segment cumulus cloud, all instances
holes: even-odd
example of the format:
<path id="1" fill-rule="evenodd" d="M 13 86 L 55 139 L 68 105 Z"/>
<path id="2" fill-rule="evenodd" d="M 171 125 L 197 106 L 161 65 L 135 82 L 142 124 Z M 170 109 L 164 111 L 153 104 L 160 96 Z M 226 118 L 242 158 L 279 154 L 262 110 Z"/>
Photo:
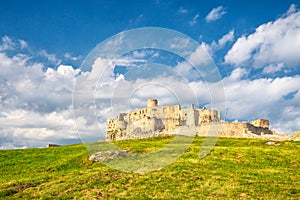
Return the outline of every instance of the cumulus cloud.
<path id="1" fill-rule="evenodd" d="M 210 52 L 210 48 L 207 44 L 203 43 L 197 47 L 194 52 L 190 53 L 188 57 L 189 62 L 183 61 L 185 62 L 179 62 L 174 68 L 178 73 L 185 77 L 188 81 L 204 79 L 209 82 L 215 82 L 221 78 L 217 68 L 213 63 L 212 59 L 208 53 Z"/>
<path id="2" fill-rule="evenodd" d="M 255 32 L 247 36 L 245 34 L 239 38 L 225 56 L 225 63 L 231 64 L 237 66 L 252 66 L 256 68 L 268 67 L 265 71 L 267 73 L 276 71 L 282 70 L 287 67 L 294 67 L 300 65 L 300 58 L 299 54 L 300 50 L 300 11 L 296 11 L 294 6 L 292 5 L 286 15 L 283 16 L 274 21 L 263 24 L 258 27 Z M 285 67 L 281 66 L 283 62 Z"/>
<path id="3" fill-rule="evenodd" d="M 0 145 L 4 149 L 6 145 L 11 144 L 7 147 L 45 147 L 49 143 L 56 143 L 58 142 L 64 144 L 71 141 L 80 141 L 74 127 L 73 117 L 71 112 L 65 111 L 53 112 L 45 114 L 40 113 L 22 109 L 23 110 L 12 110 L 6 113 L 6 117 L 0 117 L 0 124 L 1 127 L 0 132 L 1 133 L 0 140 Z"/>
<path id="4" fill-rule="evenodd" d="M 111 114 L 110 100 L 114 85 L 110 85 L 101 87 L 99 83 L 99 77 L 104 83 L 119 82 L 123 79 L 119 75 L 117 80 L 112 68 L 106 68 L 107 65 L 111 63 L 111 60 L 98 58 L 94 63 L 91 70 L 84 72 L 71 66 L 59 64 L 62 61 L 55 55 L 43 50 L 36 56 L 42 56 L 51 62 L 59 65 L 54 68 L 50 68 L 46 65 L 35 60 L 31 60 L 33 56 L 22 53 L 10 53 L 11 57 L 5 52 L 14 48 L 27 48 L 27 42 L 15 41 L 8 37 L 4 37 L 1 44 L 0 61 L 0 149 L 12 148 L 35 147 L 43 147 L 48 143 L 55 143 L 62 144 L 84 141 L 95 141 L 104 136 L 105 126 L 105 120 L 109 117 L 113 117 Z M 129 65 L 134 67 L 134 63 L 145 61 L 138 59 L 131 59 L 127 57 L 118 60 L 115 64 Z M 81 84 L 77 85 L 75 94 L 73 90 L 74 83 L 76 76 Z M 72 96 L 76 95 L 74 100 L 75 103 L 79 101 L 82 105 L 72 107 Z M 76 114 L 76 119 L 74 124 L 73 117 L 73 110 Z M 80 135 L 77 134 L 77 130 L 81 130 Z"/>
<path id="5" fill-rule="evenodd" d="M 223 79 L 226 97 L 227 117 L 232 120 L 237 119 L 249 121 L 258 118 L 266 118 L 271 120 L 271 128 L 282 133 L 291 133 L 300 129 L 298 121 L 300 118 L 300 113 L 298 112 L 300 108 L 300 76 L 296 75 L 296 76 L 277 78 L 263 78 L 251 80 L 248 76 L 248 73 L 245 69 L 237 68 L 227 77 Z M 286 99 L 285 97 L 293 92 L 292 98 Z M 287 122 L 290 125 L 286 125 Z"/>
<path id="6" fill-rule="evenodd" d="M 10 58 L 2 54 L 1 63 L 5 70 L 1 75 L 1 85 L 0 96 L 1 102 L 0 127 L 0 149 L 13 148 L 36 147 L 44 146 L 48 143 L 54 143 L 63 144 L 84 141 L 95 141 L 105 136 L 105 120 L 116 115 L 120 111 L 125 111 L 145 106 L 147 98 L 158 98 L 161 105 L 175 104 L 179 103 L 186 107 L 191 103 L 195 103 L 194 98 L 198 99 L 198 104 L 210 108 L 211 98 L 208 83 L 201 80 L 189 81 L 183 78 L 165 75 L 149 77 L 145 79 L 138 76 L 134 79 L 129 80 L 123 75 L 115 76 L 112 69 L 103 68 L 111 61 L 101 58 L 97 58 L 90 72 L 82 72 L 70 66 L 60 65 L 57 70 L 49 68 L 45 71 L 41 70 L 42 65 L 28 65 L 24 62 Z M 226 97 L 227 119 L 251 120 L 261 117 L 271 119 L 271 127 L 277 131 L 290 133 L 299 129 L 300 109 L 300 76 L 269 79 L 258 79 L 252 80 L 248 78 L 249 72 L 242 68 L 237 68 L 227 77 L 223 80 Z M 72 90 L 75 76 L 77 79 L 77 85 L 75 95 Z M 152 70 L 145 68 L 140 71 L 149 74 L 147 70 Z M 8 70 L 15 70 L 20 72 L 11 74 Z M 99 74 L 103 80 L 98 84 Z M 72 94 L 75 105 L 72 107 Z M 73 110 L 75 114 L 75 123 L 73 119 Z M 78 130 L 81 135 L 76 135 Z M 11 76 L 6 76 L 9 72 Z"/>
<path id="7" fill-rule="evenodd" d="M 31 64 L 27 63 L 27 57 L 16 55 L 12 58 L 3 53 L 0 53 L 0 64 L 1 68 L 0 79 L 0 106 L 1 110 L 0 121 L 0 144 L 1 148 L 26 147 L 34 147 L 43 146 L 47 143 L 55 142 L 64 143 L 69 140 L 75 140 L 77 135 L 73 128 L 74 127 L 70 105 L 71 105 L 71 99 L 73 80 L 78 71 L 69 66 L 60 65 L 56 71 L 50 68 L 44 72 L 43 65 L 39 63 Z"/>
<path id="8" fill-rule="evenodd" d="M 211 55 L 213 56 L 215 52 L 223 48 L 224 48 L 225 45 L 233 42 L 234 38 L 234 30 L 230 30 L 227 34 L 223 35 L 218 41 L 212 41 L 211 45 L 204 42 L 201 43 L 202 48 L 206 51 Z"/>
<path id="9" fill-rule="evenodd" d="M 253 79 L 250 76 L 250 72 L 244 68 L 237 68 L 232 71 L 230 75 L 222 79 L 221 81 L 224 86 L 224 88 L 226 99 L 226 112 L 222 113 L 226 115 L 226 120 L 230 120 L 250 121 L 259 118 L 265 118 L 270 120 L 271 124 L 271 129 L 273 129 L 280 133 L 292 133 L 300 129 L 299 119 L 300 121 L 300 76 L 296 75 L 279 78 L 265 78 Z M 211 97 L 209 94 L 209 84 L 201 80 L 199 81 L 192 81 L 188 83 L 189 86 L 197 97 L 199 97 L 199 101 L 200 105 L 211 106 Z"/>
<path id="10" fill-rule="evenodd" d="M 232 30 L 226 34 L 220 39 L 218 41 L 218 46 L 223 47 L 224 47 L 225 44 L 229 42 L 232 42 L 234 38 L 234 30 Z"/>
<path id="11" fill-rule="evenodd" d="M 90 71 L 81 71 L 70 66 L 64 65 L 59 65 L 57 69 L 47 68 L 42 63 L 36 63 L 28 62 L 28 56 L 18 54 L 10 57 L 4 53 L 0 53 L 0 64 L 1 68 L 0 77 L 0 98 L 1 102 L 0 127 L 0 148 L 12 148 L 35 147 L 45 146 L 48 143 L 54 143 L 63 144 L 81 140 L 86 141 L 97 141 L 100 137 L 105 138 L 105 119 L 115 116 L 118 105 L 126 105 L 125 110 L 137 108 L 145 104 L 147 98 L 158 98 L 162 104 L 172 104 L 177 103 L 177 97 L 180 97 L 182 104 L 186 105 L 193 102 L 194 95 L 190 86 L 185 80 L 179 77 L 174 79 L 170 75 L 174 75 L 174 71 L 168 69 L 152 74 L 153 70 L 146 65 L 142 69 L 139 67 L 129 74 L 117 76 L 114 72 L 114 65 L 110 65 L 113 61 L 109 59 L 97 58 L 94 62 Z M 144 62 L 144 60 L 128 57 L 124 57 L 115 61 L 115 65 L 119 64 L 134 66 L 136 62 Z M 200 51 L 196 51 L 191 57 L 195 63 L 199 61 Z M 130 100 L 129 105 L 124 102 L 124 97 L 128 97 Z M 143 52 L 140 52 L 135 55 L 141 58 Z M 76 77 L 76 86 L 72 85 Z M 75 118 L 75 124 L 73 121 L 73 111 Z M 152 52 L 151 55 L 156 55 L 156 52 Z M 146 73 L 147 77 L 140 76 Z M 202 102 L 202 104 L 208 104 L 208 102 Z M 78 137 L 76 129 L 80 134 Z M 206 93 L 201 90 L 201 94 Z M 130 99 L 128 95 L 132 95 Z"/>
<path id="12" fill-rule="evenodd" d="M 205 19 L 207 21 L 205 22 L 210 22 L 215 21 L 219 19 L 224 15 L 227 13 L 224 7 L 222 6 L 218 6 L 220 7 L 213 8 L 208 14 Z"/>
<path id="13" fill-rule="evenodd" d="M 72 94 L 74 77 L 81 71 L 70 66 L 62 65 L 57 66 L 57 69 L 48 68 L 43 64 L 36 61 L 32 61 L 32 55 L 28 55 L 23 53 L 18 53 L 18 50 L 28 48 L 27 42 L 22 40 L 13 40 L 6 36 L 2 41 L 1 47 L 4 47 L 0 53 L 0 65 L 1 69 L 0 74 L 0 149 L 30 147 L 43 147 L 48 143 L 57 143 L 64 144 L 73 141 L 80 141 L 75 131 L 71 106 L 72 100 Z M 10 57 L 5 51 L 12 51 Z M 45 51 L 45 55 L 49 56 Z"/>
<path id="14" fill-rule="evenodd" d="M 30 56 L 23 54 L 17 54 L 9 56 L 4 52 L 0 52 L 0 112 L 0 149 L 11 148 L 38 147 L 44 146 L 48 143 L 54 143 L 63 144 L 84 141 L 95 141 L 105 137 L 105 120 L 115 116 L 119 111 L 123 112 L 145 106 L 147 98 L 157 98 L 161 105 L 173 105 L 179 103 L 186 107 L 197 99 L 199 106 L 212 107 L 212 97 L 218 96 L 209 90 L 217 84 L 224 86 L 226 97 L 226 118 L 232 120 L 252 120 L 260 117 L 270 119 L 272 128 L 280 132 L 292 132 L 300 129 L 300 76 L 294 76 L 275 78 L 250 79 L 249 71 L 244 68 L 235 68 L 230 75 L 217 82 L 205 82 L 205 79 L 189 78 L 195 74 L 190 64 L 182 61 L 172 68 L 157 68 L 153 71 L 150 66 L 137 67 L 136 63 L 145 62 L 144 58 L 148 55 L 153 56 L 156 52 L 137 51 L 132 53 L 133 57 L 125 56 L 114 62 L 107 58 L 98 58 L 93 62 L 90 71 L 82 71 L 71 66 L 60 64 L 56 69 L 48 68 L 43 64 L 38 62 L 28 62 Z M 203 50 L 203 46 L 199 46 L 189 57 L 190 62 L 195 65 L 204 65 L 209 62 L 207 55 Z M 128 74 L 115 74 L 114 67 L 118 64 L 134 67 Z M 234 36 L 234 31 L 231 31 L 216 42 L 217 46 L 222 46 L 231 41 Z M 278 70 L 282 67 L 269 65 L 268 73 Z M 209 75 L 211 67 L 203 70 L 201 76 Z M 222 91 L 222 86 L 215 91 Z M 188 41 L 182 41 L 184 45 Z"/>

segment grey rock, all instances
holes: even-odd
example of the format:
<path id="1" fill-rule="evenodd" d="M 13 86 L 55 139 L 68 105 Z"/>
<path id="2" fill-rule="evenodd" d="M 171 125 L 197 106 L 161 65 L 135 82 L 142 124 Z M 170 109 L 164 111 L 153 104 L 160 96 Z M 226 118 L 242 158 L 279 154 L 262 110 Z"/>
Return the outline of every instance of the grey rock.
<path id="1" fill-rule="evenodd" d="M 276 143 L 271 141 L 269 141 L 265 144 L 269 145 L 280 146 L 280 143 Z"/>
<path id="2" fill-rule="evenodd" d="M 101 162 L 107 161 L 110 160 L 114 160 L 114 159 L 127 156 L 129 154 L 129 150 L 123 150 L 121 151 L 102 151 L 92 154 L 89 158 L 90 161 Z"/>

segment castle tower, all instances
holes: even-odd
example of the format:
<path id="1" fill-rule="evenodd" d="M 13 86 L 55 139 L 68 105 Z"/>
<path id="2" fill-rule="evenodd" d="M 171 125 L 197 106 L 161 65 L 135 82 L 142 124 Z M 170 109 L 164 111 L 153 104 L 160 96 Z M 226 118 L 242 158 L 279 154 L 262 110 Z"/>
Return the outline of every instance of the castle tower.
<path id="1" fill-rule="evenodd" d="M 147 107 L 150 108 L 158 105 L 158 100 L 154 99 L 148 99 L 147 103 Z"/>

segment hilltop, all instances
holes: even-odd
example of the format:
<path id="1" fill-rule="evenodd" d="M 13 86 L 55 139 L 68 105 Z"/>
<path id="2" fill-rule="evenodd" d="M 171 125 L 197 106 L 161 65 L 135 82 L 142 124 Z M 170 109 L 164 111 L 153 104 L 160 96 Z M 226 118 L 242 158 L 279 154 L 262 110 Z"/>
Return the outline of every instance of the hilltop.
<path id="1" fill-rule="evenodd" d="M 115 170 L 99 162 L 92 162 L 88 160 L 90 154 L 83 145 L 74 145 L 51 148 L 10 150 L 0 151 L 1 174 L 0 185 L 0 199 L 74 199 L 131 198 L 142 199 L 147 198 L 180 199 L 184 198 L 233 199 L 245 198 L 254 199 L 298 199 L 300 195 L 300 142 L 292 141 L 277 141 L 275 145 L 268 145 L 266 140 L 256 139 L 236 139 L 220 138 L 212 151 L 203 159 L 199 159 L 199 151 L 204 139 L 197 136 L 187 151 L 175 162 L 161 170 L 142 174 L 127 173 Z M 149 152 L 158 150 L 171 141 L 172 137 L 158 137 L 149 139 L 116 141 L 116 145 L 133 153 Z"/>

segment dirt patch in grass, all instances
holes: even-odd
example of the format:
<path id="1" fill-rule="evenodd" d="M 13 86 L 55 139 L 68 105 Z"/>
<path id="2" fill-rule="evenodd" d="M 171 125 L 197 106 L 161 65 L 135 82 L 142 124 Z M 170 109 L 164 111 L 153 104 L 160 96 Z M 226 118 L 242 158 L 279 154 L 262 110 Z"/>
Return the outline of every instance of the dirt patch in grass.
<path id="1" fill-rule="evenodd" d="M 6 197 L 11 196 L 15 194 L 25 190 L 31 187 L 34 187 L 34 185 L 30 184 L 21 184 L 16 186 L 0 191 L 0 197 Z"/>

